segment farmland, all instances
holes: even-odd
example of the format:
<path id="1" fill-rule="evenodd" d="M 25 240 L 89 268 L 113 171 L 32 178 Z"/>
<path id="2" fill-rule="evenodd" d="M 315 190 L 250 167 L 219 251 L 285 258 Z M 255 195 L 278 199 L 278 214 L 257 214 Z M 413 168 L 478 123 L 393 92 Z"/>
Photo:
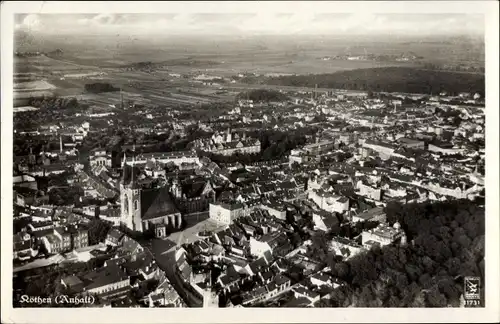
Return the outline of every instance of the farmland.
<path id="1" fill-rule="evenodd" d="M 168 106 L 192 105 L 234 100 L 239 91 L 252 88 L 281 88 L 281 84 L 249 84 L 244 79 L 235 84 L 228 81 L 236 75 L 252 73 L 264 76 L 326 74 L 361 69 L 396 67 L 412 68 L 430 60 L 473 65 L 484 64 L 484 49 L 481 45 L 469 46 L 470 51 L 462 52 L 456 50 L 466 46 L 460 40 L 443 44 L 423 42 L 395 40 L 388 42 L 374 39 L 354 40 L 320 37 L 289 40 L 285 38 L 242 39 L 196 40 L 175 38 L 162 40 L 120 38 L 111 37 L 101 44 L 89 45 L 93 39 L 64 40 L 52 39 L 35 49 L 50 54 L 31 57 L 15 57 L 15 98 L 44 95 L 75 96 L 92 106 L 103 107 L 119 104 L 122 100 L 141 105 Z M 322 61 L 321 57 L 340 55 L 360 55 L 364 53 L 372 53 L 378 55 L 396 55 L 405 52 L 413 52 L 424 57 L 422 62 L 401 62 L 339 59 Z M 85 94 L 84 85 L 97 82 L 110 83 L 113 87 L 122 89 L 122 94 L 118 91 L 101 94 Z M 222 83 L 195 79 L 201 74 L 227 79 Z M 54 52 L 55 47 L 62 50 Z M 27 102 L 19 102 L 20 106 Z"/>

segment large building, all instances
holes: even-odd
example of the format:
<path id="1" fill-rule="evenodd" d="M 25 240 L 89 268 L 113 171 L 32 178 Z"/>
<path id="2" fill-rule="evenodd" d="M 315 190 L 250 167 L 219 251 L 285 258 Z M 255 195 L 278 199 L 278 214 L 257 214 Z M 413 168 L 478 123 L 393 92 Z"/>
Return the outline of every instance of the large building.
<path id="1" fill-rule="evenodd" d="M 224 134 L 213 134 L 211 138 L 207 140 L 199 140 L 195 142 L 195 146 L 206 152 L 208 152 L 216 154 L 227 155 L 227 156 L 232 155 L 238 152 L 241 153 L 252 154 L 259 153 L 261 149 L 261 142 L 257 139 L 251 139 L 246 137 L 246 134 L 244 134 L 240 137 L 238 133 L 232 134 L 229 128 L 224 136 Z"/>
<path id="2" fill-rule="evenodd" d="M 159 162 L 165 164 L 169 163 L 173 163 L 178 166 L 180 166 L 184 163 L 194 164 L 200 165 L 199 159 L 195 152 L 189 151 L 178 151 L 174 152 L 148 153 L 139 154 L 135 156 L 131 156 L 127 157 L 125 153 L 121 163 L 122 167 L 126 164 L 133 166 L 136 165 L 143 165 L 150 161 L 155 162 Z"/>
<path id="3" fill-rule="evenodd" d="M 94 150 L 93 149 L 93 153 L 89 158 L 91 167 L 98 166 L 102 166 L 111 167 L 112 165 L 112 159 L 111 154 L 107 153 L 106 150 L 98 149 Z"/>
<path id="4" fill-rule="evenodd" d="M 309 191 L 308 192 L 308 198 L 318 205 L 319 208 L 328 212 L 333 212 L 342 213 L 349 210 L 349 199 L 345 197 L 329 192 L 322 189 L 314 189 Z"/>
<path id="5" fill-rule="evenodd" d="M 164 237 L 167 233 L 167 229 L 179 229 L 182 225 L 182 217 L 171 198 L 169 190 L 165 187 L 161 188 L 145 189 L 141 188 L 137 181 L 138 172 L 136 168 L 126 165 L 123 171 L 123 177 L 120 186 L 121 216 L 121 223 L 131 230 L 140 232 L 153 231 L 157 237 Z"/>
<path id="6" fill-rule="evenodd" d="M 455 147 L 451 144 L 446 143 L 442 143 L 438 144 L 437 143 L 433 144 L 429 144 L 428 147 L 428 151 L 435 153 L 440 153 L 445 155 L 449 155 L 460 154 L 464 152 L 464 149 Z"/>
<path id="7" fill-rule="evenodd" d="M 187 214 L 201 212 L 208 210 L 210 202 L 215 202 L 216 193 L 212 186 L 210 181 L 202 178 L 200 179 L 189 179 L 179 182 L 175 177 L 170 187 L 170 192 L 173 196 L 177 206 L 183 214 Z"/>
<path id="8" fill-rule="evenodd" d="M 53 229 L 53 231 L 42 237 L 41 241 L 44 246 L 49 254 L 62 253 L 86 247 L 89 245 L 88 236 L 88 230 L 82 226 L 75 225 L 71 226 L 59 227 Z"/>
<path id="9" fill-rule="evenodd" d="M 376 141 L 369 139 L 368 139 L 364 141 L 362 146 L 365 148 L 368 148 L 384 156 L 389 157 L 393 155 L 396 148 L 392 145 L 387 143 Z"/>
<path id="10" fill-rule="evenodd" d="M 420 140 L 416 140 L 404 137 L 403 138 L 399 138 L 398 141 L 400 145 L 406 148 L 417 149 L 425 149 L 425 142 Z"/>
<path id="11" fill-rule="evenodd" d="M 335 143 L 335 141 L 331 140 L 326 140 L 320 141 L 318 140 L 314 143 L 303 146 L 303 150 L 309 154 L 313 155 L 318 154 L 323 154 L 328 153 L 333 151 Z"/>
<path id="12" fill-rule="evenodd" d="M 356 187 L 360 196 L 363 196 L 376 201 L 381 201 L 382 199 L 382 195 L 383 193 L 381 188 L 367 184 L 366 184 L 361 180 L 357 182 Z"/>
<path id="13" fill-rule="evenodd" d="M 249 215 L 257 205 L 251 205 L 239 203 L 228 204 L 226 203 L 210 203 L 209 212 L 209 217 L 217 222 L 229 225 L 233 223 L 234 220 L 240 217 Z"/>
<path id="14" fill-rule="evenodd" d="M 393 227 L 388 226 L 384 224 L 381 224 L 377 227 L 373 229 L 366 231 L 362 231 L 362 244 L 364 248 L 370 249 L 374 244 L 378 244 L 381 246 L 388 245 L 395 242 L 396 240 L 400 239 L 402 244 L 406 244 L 406 235 L 402 229 L 400 223 L 395 223 Z"/>

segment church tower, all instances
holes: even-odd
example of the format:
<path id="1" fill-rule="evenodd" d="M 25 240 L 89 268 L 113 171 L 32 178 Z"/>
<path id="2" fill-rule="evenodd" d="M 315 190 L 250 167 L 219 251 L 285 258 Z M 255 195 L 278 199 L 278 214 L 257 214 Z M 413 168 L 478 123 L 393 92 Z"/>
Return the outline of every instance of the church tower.
<path id="1" fill-rule="evenodd" d="M 231 142 L 232 140 L 232 136 L 230 128 L 228 128 L 227 133 L 226 142 Z"/>
<path id="2" fill-rule="evenodd" d="M 141 188 L 137 181 L 138 176 L 136 168 L 125 163 L 123 167 L 123 171 L 122 180 L 120 184 L 120 192 L 121 214 L 121 222 L 130 229 L 134 231 L 138 231 L 142 232 L 141 207 Z M 133 162 L 135 162 L 135 151 L 133 157 Z"/>

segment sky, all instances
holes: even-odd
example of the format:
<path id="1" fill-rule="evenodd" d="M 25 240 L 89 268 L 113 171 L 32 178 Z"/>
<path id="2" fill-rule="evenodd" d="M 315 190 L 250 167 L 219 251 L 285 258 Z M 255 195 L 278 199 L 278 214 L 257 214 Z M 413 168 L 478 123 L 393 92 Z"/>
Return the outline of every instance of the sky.
<path id="1" fill-rule="evenodd" d="M 159 34 L 166 35 L 257 35 L 261 34 L 278 35 L 312 34 L 325 35 L 369 35 L 373 34 L 416 35 L 484 35 L 484 17 L 479 14 L 378 14 L 363 13 L 355 14 L 332 13 L 318 14 L 313 13 L 285 14 L 269 13 L 247 14 L 212 14 L 19 14 L 15 16 L 15 28 L 26 32 L 46 34 L 108 34 L 155 35 Z"/>

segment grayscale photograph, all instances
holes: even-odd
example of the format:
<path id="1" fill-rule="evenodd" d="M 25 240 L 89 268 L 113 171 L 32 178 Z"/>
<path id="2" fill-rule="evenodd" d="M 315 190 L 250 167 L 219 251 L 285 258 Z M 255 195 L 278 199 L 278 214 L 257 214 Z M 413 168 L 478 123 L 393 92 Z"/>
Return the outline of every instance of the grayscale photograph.
<path id="1" fill-rule="evenodd" d="M 12 130 L 12 235 L 12 261 L 12 308 L 484 308 L 486 304 L 485 212 L 486 150 L 485 15 L 473 13 L 437 13 L 292 12 L 284 5 L 281 12 L 159 13 L 15 13 L 14 20 Z"/>

